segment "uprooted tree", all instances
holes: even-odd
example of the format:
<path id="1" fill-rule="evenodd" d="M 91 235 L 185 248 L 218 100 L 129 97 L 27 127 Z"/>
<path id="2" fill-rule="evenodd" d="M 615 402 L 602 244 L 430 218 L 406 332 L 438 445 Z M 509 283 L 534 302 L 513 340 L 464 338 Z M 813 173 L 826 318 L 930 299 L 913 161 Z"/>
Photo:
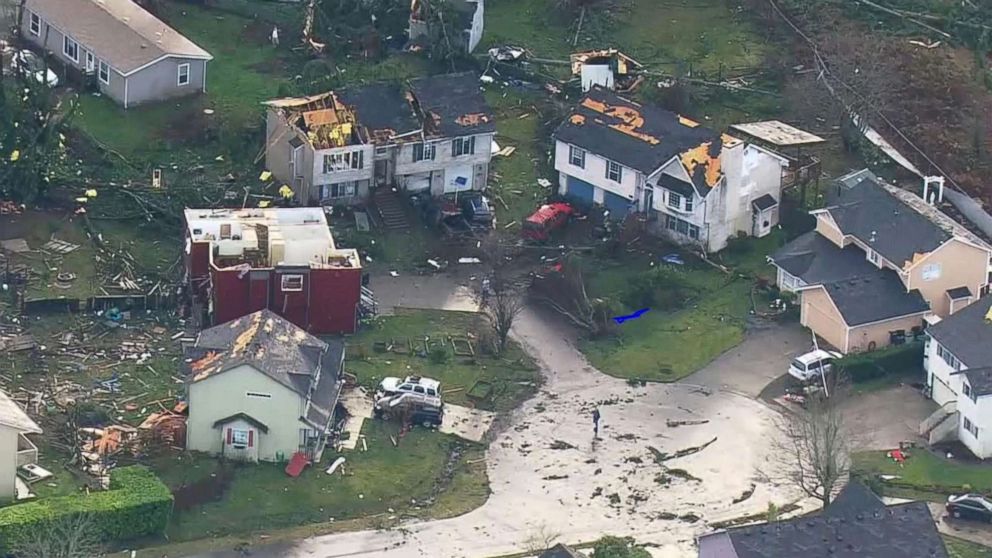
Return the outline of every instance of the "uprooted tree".
<path id="1" fill-rule="evenodd" d="M 776 469 L 766 473 L 798 489 L 808 496 L 820 500 L 824 508 L 830 504 L 833 495 L 849 472 L 852 434 L 839 407 L 846 390 L 845 384 L 835 379 L 828 387 L 829 397 L 822 397 L 816 394 L 807 398 L 806 408 L 802 412 L 780 416 L 776 421 L 781 435 L 773 445 L 778 458 L 774 464 L 769 464 Z"/>
<path id="2" fill-rule="evenodd" d="M 531 290 L 535 299 L 545 303 L 575 325 L 583 329 L 593 336 L 600 336 L 612 331 L 613 325 L 612 318 L 619 309 L 618 302 L 607 298 L 592 298 L 588 295 L 581 267 L 576 257 L 569 257 L 558 265 L 543 272 L 533 279 Z"/>

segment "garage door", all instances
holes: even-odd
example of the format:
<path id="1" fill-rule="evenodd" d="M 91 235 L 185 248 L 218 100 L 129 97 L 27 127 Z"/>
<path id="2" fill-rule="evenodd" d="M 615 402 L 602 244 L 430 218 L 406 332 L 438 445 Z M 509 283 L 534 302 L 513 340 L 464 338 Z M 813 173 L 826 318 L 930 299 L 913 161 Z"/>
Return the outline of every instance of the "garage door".
<path id="1" fill-rule="evenodd" d="M 619 220 L 625 218 L 631 207 L 631 201 L 621 196 L 608 192 L 604 192 L 604 204 L 610 213 L 609 217 L 612 219 Z"/>
<path id="2" fill-rule="evenodd" d="M 574 177 L 567 176 L 567 197 L 577 201 L 584 205 L 592 205 L 594 198 L 594 193 L 595 187 L 589 183 Z"/>

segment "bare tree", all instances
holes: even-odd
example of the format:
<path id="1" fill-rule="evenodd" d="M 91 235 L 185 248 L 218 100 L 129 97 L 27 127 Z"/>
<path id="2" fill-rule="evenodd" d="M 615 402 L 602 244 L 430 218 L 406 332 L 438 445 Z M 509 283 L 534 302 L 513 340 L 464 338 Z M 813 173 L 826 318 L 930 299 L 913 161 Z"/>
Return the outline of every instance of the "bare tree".
<path id="1" fill-rule="evenodd" d="M 101 545 L 92 518 L 87 515 L 65 515 L 50 523 L 44 528 L 29 530 L 11 545 L 14 555 L 18 558 L 91 558 L 101 555 Z"/>
<path id="2" fill-rule="evenodd" d="M 504 278 L 494 276 L 490 287 L 491 293 L 484 302 L 483 309 L 489 318 L 493 332 L 496 336 L 497 346 L 497 352 L 501 353 L 505 348 L 514 320 L 524 307 L 524 298 L 521 290 Z"/>
<path id="3" fill-rule="evenodd" d="M 847 428 L 840 405 L 845 389 L 839 381 L 828 387 L 830 397 L 815 394 L 807 398 L 806 408 L 801 412 L 780 417 L 777 425 L 782 435 L 774 445 L 780 458 L 779 463 L 775 463 L 776 471 L 772 473 L 809 496 L 820 500 L 825 508 L 830 503 L 833 495 L 849 472 L 852 441 L 851 431 Z"/>

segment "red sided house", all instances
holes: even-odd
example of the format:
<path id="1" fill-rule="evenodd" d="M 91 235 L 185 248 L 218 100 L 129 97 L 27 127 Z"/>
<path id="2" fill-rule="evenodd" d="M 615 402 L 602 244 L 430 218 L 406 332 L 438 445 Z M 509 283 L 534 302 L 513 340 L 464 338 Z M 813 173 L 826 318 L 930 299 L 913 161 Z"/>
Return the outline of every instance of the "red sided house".
<path id="1" fill-rule="evenodd" d="M 355 249 L 337 249 L 321 208 L 267 208 L 263 209 L 189 209 L 185 210 L 186 232 L 185 256 L 187 276 L 193 299 L 205 307 L 211 324 L 221 324 L 263 309 L 269 309 L 312 334 L 354 333 L 357 327 L 362 289 L 362 271 L 360 257 Z"/>

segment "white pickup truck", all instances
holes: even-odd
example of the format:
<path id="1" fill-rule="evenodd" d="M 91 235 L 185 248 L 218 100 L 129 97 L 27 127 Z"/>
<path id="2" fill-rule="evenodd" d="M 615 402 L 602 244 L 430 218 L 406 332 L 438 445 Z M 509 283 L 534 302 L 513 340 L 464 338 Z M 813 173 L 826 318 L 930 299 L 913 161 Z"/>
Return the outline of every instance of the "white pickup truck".
<path id="1" fill-rule="evenodd" d="M 373 410 L 376 417 L 391 416 L 399 414 L 406 414 L 413 423 L 428 426 L 438 426 L 442 423 L 444 407 L 440 382 L 434 379 L 411 376 L 403 379 L 392 377 L 388 377 L 382 380 L 376 391 Z"/>

